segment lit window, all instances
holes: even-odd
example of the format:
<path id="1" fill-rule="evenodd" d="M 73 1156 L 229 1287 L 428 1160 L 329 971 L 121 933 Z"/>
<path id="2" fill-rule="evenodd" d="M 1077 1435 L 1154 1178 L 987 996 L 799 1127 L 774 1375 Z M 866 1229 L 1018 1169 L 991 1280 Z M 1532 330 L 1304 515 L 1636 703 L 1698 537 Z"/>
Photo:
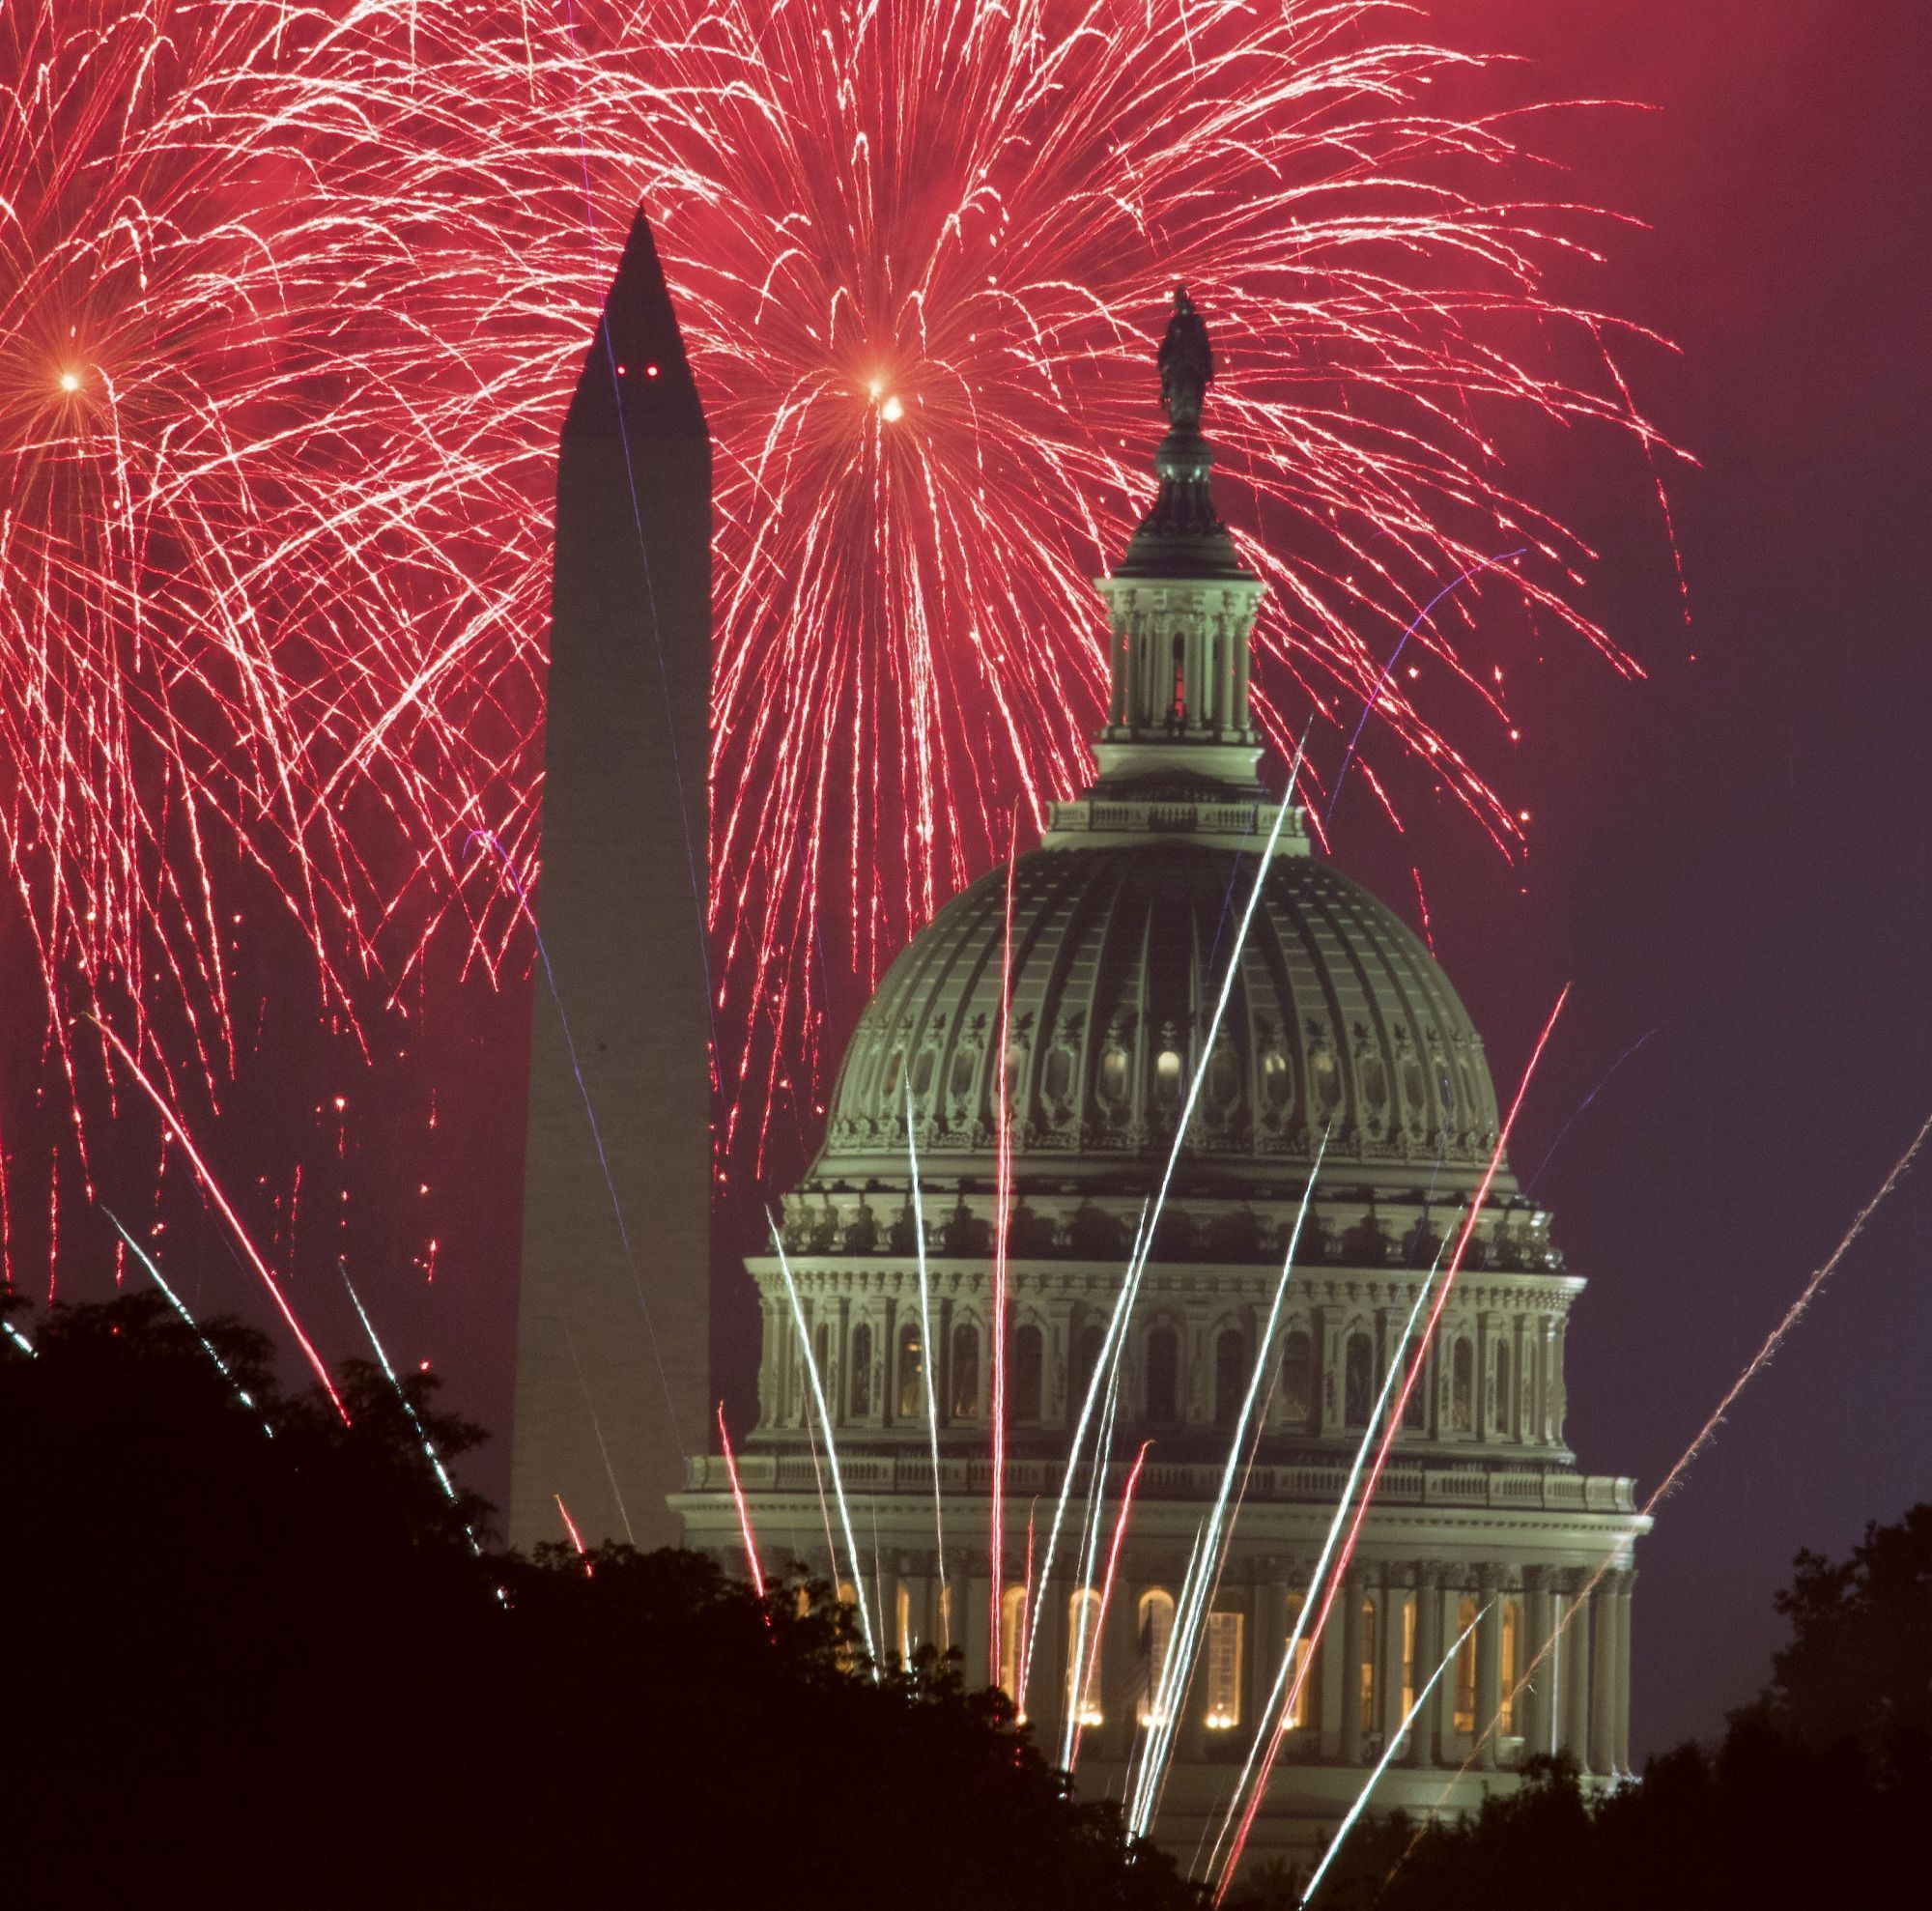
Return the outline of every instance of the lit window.
<path id="1" fill-rule="evenodd" d="M 952 1587 L 950 1583 L 943 1581 L 939 1588 L 937 1647 L 942 1656 L 952 1650 Z"/>
<path id="2" fill-rule="evenodd" d="M 1209 1730 L 1229 1730 L 1238 1726 L 1241 1712 L 1240 1686 L 1244 1614 L 1238 1612 L 1211 1612 L 1208 1623 L 1208 1706 L 1205 1723 Z"/>
<path id="3" fill-rule="evenodd" d="M 909 1666 L 913 1654 L 912 1601 L 910 1587 L 901 1581 L 895 1587 L 895 1632 L 896 1655 L 901 1666 Z"/>
<path id="4" fill-rule="evenodd" d="M 1129 1065 L 1125 1050 L 1118 1045 L 1111 1045 L 1103 1052 L 1099 1071 L 1099 1093 L 1103 1101 L 1117 1109 L 1123 1106 L 1127 1098 Z"/>
<path id="5" fill-rule="evenodd" d="M 1312 1057 L 1315 1097 L 1321 1116 L 1325 1120 L 1333 1115 L 1340 1106 L 1342 1096 L 1339 1068 L 1335 1056 L 1325 1050 L 1318 1050 Z"/>
<path id="6" fill-rule="evenodd" d="M 1026 1615 L 1024 1585 L 1012 1584 L 1006 1588 L 1001 1600 L 1000 1686 L 1009 1698 L 1015 1698 L 1024 1650 Z"/>
<path id="7" fill-rule="evenodd" d="M 1359 1724 L 1364 1734 L 1377 1729 L 1377 1671 L 1378 1613 L 1374 1599 L 1365 1596 L 1361 1605 L 1361 1659 L 1359 1669 Z"/>
<path id="8" fill-rule="evenodd" d="M 1417 1603 L 1414 1597 L 1403 1596 L 1402 1601 L 1402 1632 L 1403 1649 L 1402 1671 L 1402 1698 L 1403 1716 L 1407 1716 L 1415 1701 L 1415 1657 L 1417 1615 Z"/>
<path id="9" fill-rule="evenodd" d="M 1498 1729 L 1506 1736 L 1518 1731 L 1517 1691 L 1519 1669 L 1520 1608 L 1518 1599 L 1508 1597 L 1502 1604 L 1500 1632 L 1501 1707 Z"/>
<path id="10" fill-rule="evenodd" d="M 908 1324 L 901 1327 L 899 1334 L 895 1413 L 902 1421 L 922 1417 L 925 1412 L 923 1350 L 918 1326 Z"/>
<path id="11" fill-rule="evenodd" d="M 1021 1090 L 1025 1058 L 1025 1047 L 1016 1041 L 1009 1044 L 1006 1050 L 1005 1084 L 1004 1090 L 1009 1109 L 1018 1101 Z"/>
<path id="12" fill-rule="evenodd" d="M 854 1583 L 841 1581 L 838 1585 L 838 1602 L 846 1624 L 848 1639 L 838 1647 L 836 1660 L 838 1669 L 848 1671 L 854 1669 L 857 1660 L 857 1650 L 849 1641 L 849 1631 L 857 1625 L 857 1596 Z"/>
<path id="13" fill-rule="evenodd" d="M 1261 1062 L 1261 1084 L 1264 1103 L 1271 1113 L 1279 1115 L 1288 1108 L 1292 1092 L 1292 1077 L 1288 1058 L 1278 1049 L 1268 1049 L 1263 1056 Z"/>
<path id="14" fill-rule="evenodd" d="M 1139 1603 L 1138 1666 L 1136 1679 L 1141 1694 L 1137 1705 L 1137 1718 L 1143 1726 L 1156 1722 L 1156 1700 L 1165 1668 L 1175 1614 L 1175 1600 L 1166 1590 L 1155 1588 L 1144 1593 Z"/>
<path id="15" fill-rule="evenodd" d="M 1155 1064 L 1156 1096 L 1162 1104 L 1171 1107 L 1178 1104 L 1180 1093 L 1181 1058 L 1177 1048 L 1167 1047 L 1158 1052 Z"/>
<path id="16" fill-rule="evenodd" d="M 1475 1635 L 1471 1632 L 1458 1649 L 1455 1670 L 1455 1706 L 1453 1722 L 1456 1731 L 1474 1734 L 1477 1685 Z M 1473 1598 L 1464 1596 L 1458 1603 L 1458 1633 L 1460 1637 L 1476 1619 L 1477 1608 Z"/>
<path id="17" fill-rule="evenodd" d="M 1099 1631 L 1101 1616 L 1101 1596 L 1095 1589 L 1088 1588 L 1075 1591 L 1069 1598 L 1068 1626 L 1067 1708 L 1081 1727 L 1097 1726 L 1103 1722 L 1098 1698 L 1103 1688 L 1099 1674 L 1101 1644 Z"/>
<path id="18" fill-rule="evenodd" d="M 978 1329 L 970 1325 L 954 1327 L 952 1340 L 950 1412 L 953 1420 L 973 1420 L 980 1416 L 980 1338 Z"/>
<path id="19" fill-rule="evenodd" d="M 1289 1632 L 1293 1655 L 1287 1685 L 1288 1704 L 1286 1723 L 1289 1729 L 1305 1729 L 1313 1717 L 1315 1670 L 1310 1663 L 1312 1642 L 1305 1633 L 1299 1638 L 1294 1637 L 1295 1626 L 1304 1607 L 1305 1595 L 1292 1592 L 1289 1596 Z"/>

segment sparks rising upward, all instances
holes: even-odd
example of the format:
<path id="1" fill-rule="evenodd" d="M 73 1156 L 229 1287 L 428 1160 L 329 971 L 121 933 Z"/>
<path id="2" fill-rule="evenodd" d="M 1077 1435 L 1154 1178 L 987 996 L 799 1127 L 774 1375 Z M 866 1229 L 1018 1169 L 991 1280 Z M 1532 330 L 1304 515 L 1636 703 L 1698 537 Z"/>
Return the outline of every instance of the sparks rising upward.
<path id="1" fill-rule="evenodd" d="M 1090 587 L 1145 506 L 1155 417 L 1146 355 L 1177 280 L 1212 312 L 1223 367 L 1211 398 L 1223 506 L 1267 583 L 1256 707 L 1276 742 L 1316 711 L 1316 788 L 1370 705 L 1356 768 L 1386 806 L 1391 766 L 1416 761 L 1508 850 L 1520 823 L 1473 760 L 1509 731 L 1491 675 L 1458 660 L 1458 621 L 1507 593 L 1629 670 L 1577 602 L 1584 549 L 1512 483 L 1496 444 L 1515 423 L 1596 424 L 1654 447 L 1605 343 L 1613 322 L 1556 301 L 1546 273 L 1590 242 L 1594 214 L 1536 200 L 1483 62 L 1421 40 L 1415 11 L 1377 4 L 886 0 L 881 4 L 583 0 L 574 8 L 1 1 L 0 243 L 0 530 L 4 854 L 77 1108 L 112 1052 L 72 1033 L 89 1008 L 209 1095 L 234 1066 L 246 958 L 231 916 L 266 892 L 307 947 L 318 999 L 353 1025 L 394 995 L 442 923 L 493 964 L 519 927 L 514 887 L 476 831 L 531 873 L 551 464 L 562 407 L 635 203 L 650 209 L 718 444 L 713 908 L 726 1161 L 754 1167 L 774 1116 L 812 1123 L 828 1022 L 949 893 L 1004 852 L 1012 817 L 1084 783 L 1103 675 L 1102 614 Z M 1445 580 L 1521 546 L 1417 629 L 1423 681 L 1382 670 L 1395 639 Z"/>

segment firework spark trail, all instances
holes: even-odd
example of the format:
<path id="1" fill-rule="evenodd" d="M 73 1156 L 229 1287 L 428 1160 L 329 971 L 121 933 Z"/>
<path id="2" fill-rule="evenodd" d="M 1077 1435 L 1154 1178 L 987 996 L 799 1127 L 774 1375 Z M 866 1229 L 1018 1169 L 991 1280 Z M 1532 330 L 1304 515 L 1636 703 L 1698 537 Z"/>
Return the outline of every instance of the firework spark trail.
<path id="1" fill-rule="evenodd" d="M 560 1495 L 554 1494 L 554 1497 L 570 1542 L 578 1554 L 586 1578 L 594 1578 L 594 1565 L 577 1526 Z"/>
<path id="2" fill-rule="evenodd" d="M 1324 838 L 1330 830 L 1346 776 L 1365 729 L 1409 640 L 1438 606 L 1463 583 L 1485 571 L 1527 555 L 1528 547 L 1524 546 L 1472 562 L 1433 595 L 1403 632 L 1365 699 L 1361 715 L 1350 738 L 1333 782 L 1321 822 Z"/>
<path id="3" fill-rule="evenodd" d="M 1232 1792 L 1229 1807 L 1209 1858 L 1208 1870 L 1217 1867 L 1222 1846 L 1235 1827 L 1236 1811 L 1269 1737 L 1275 1717 L 1293 1717 L 1307 1674 L 1295 1678 L 1297 1667 L 1313 1664 L 1313 1641 L 1307 1654 L 1297 1658 L 1315 1596 L 1324 1583 L 1362 1476 L 1404 1367 L 1404 1356 L 1413 1338 L 1417 1321 L 1424 1313 L 1448 1245 L 1444 1241 L 1417 1292 L 1399 1343 L 1362 1434 L 1310 1577 L 1309 1587 L 1296 1615 L 1273 1687 L 1257 1719 L 1257 1728 L 1246 1761 Z"/>
<path id="4" fill-rule="evenodd" d="M 910 1187 L 917 1256 L 922 1334 L 924 1351 L 923 1373 L 927 1412 L 933 1483 L 933 1504 L 935 1526 L 935 1553 L 942 1609 L 947 1598 L 943 1527 L 943 1496 L 939 1445 L 939 1427 L 934 1374 L 940 1354 L 932 1338 L 927 1258 L 911 1087 L 909 1075 L 905 1084 L 905 1121 L 909 1159 Z"/>
<path id="5" fill-rule="evenodd" d="M 1347 1534 L 1339 1552 L 1310 1635 L 1310 1659 L 1321 1637 L 1368 1514 L 1376 1488 L 1401 1426 L 1405 1412 L 1491 1187 L 1499 1169 L 1520 1110 L 1571 988 L 1566 983 L 1536 1041 L 1482 1179 L 1470 1202 L 1465 1219 L 1418 1343 L 1418 1353 L 1391 1408 Z M 1287 1721 L 1303 1680 L 1297 1677 L 1254 1779 L 1248 1801 L 1215 1892 L 1216 1902 L 1226 1896 L 1265 1792 L 1287 1727 Z"/>
<path id="6" fill-rule="evenodd" d="M 1391 1735 L 1381 1754 L 1336 1831 L 1324 1854 L 1312 1874 L 1298 1903 L 1304 1907 L 1310 1902 L 1321 1881 L 1364 1810 L 1377 1783 L 1385 1772 L 1433 1692 L 1490 1609 L 1486 1605 L 1464 1629 L 1415 1697 L 1395 1733 Z"/>
<path id="7" fill-rule="evenodd" d="M 38 1357 L 38 1351 L 12 1321 L 0 1320 L 0 1328 L 12 1342 L 29 1357 Z"/>
<path id="8" fill-rule="evenodd" d="M 727 1169 L 755 1168 L 789 1080 L 803 1120 L 837 1027 L 825 974 L 869 979 L 941 898 L 995 859 L 1009 805 L 1080 781 L 1103 679 L 1100 617 L 1088 583 L 1144 508 L 1145 329 L 1179 276 L 1222 316 L 1222 485 L 1247 556 L 1269 583 L 1256 712 L 1278 749 L 1312 706 L 1329 737 L 1439 578 L 1512 537 L 1531 553 L 1492 586 L 1632 670 L 1577 605 L 1591 554 L 1514 481 L 1500 453 L 1513 420 L 1589 425 L 1660 452 L 1611 353 L 1643 334 L 1557 298 L 1547 273 L 1589 252 L 1600 215 L 1524 189 L 1511 114 L 1444 104 L 1500 71 L 1476 57 L 1388 33 L 1373 0 L 1264 10 L 1176 0 L 1101 13 L 1061 0 L 848 9 L 833 0 L 583 0 L 565 20 L 445 0 L 336 14 L 276 0 L 0 0 L 0 71 L 38 78 L 0 93 L 0 244 L 18 268 L 0 296 L 1 855 L 47 1005 L 48 1059 L 81 1160 L 117 1070 L 74 1033 L 81 1011 L 112 1013 L 194 1123 L 247 1055 L 246 998 L 264 984 L 231 933 L 244 908 L 279 918 L 302 946 L 322 1009 L 360 1043 L 447 927 L 486 977 L 525 957 L 518 910 L 449 853 L 461 831 L 487 828 L 533 872 L 551 458 L 620 233 L 647 203 L 717 443 L 714 977 Z M 1418 764 L 1506 851 L 1521 834 L 1463 732 L 1507 723 L 1463 613 L 1417 637 L 1435 670 L 1381 690 L 1386 759 Z M 849 961 L 815 966 L 810 953 L 842 925 Z"/>
<path id="9" fill-rule="evenodd" d="M 403 1384 L 344 1266 L 338 1262 L 338 1269 L 353 1305 L 387 1381 L 402 1405 L 440 1488 L 452 1508 L 461 1508 L 459 1493 L 414 1404 Z M 463 1521 L 464 1530 L 473 1556 L 482 1557 L 482 1547 L 468 1520 Z"/>
<path id="10" fill-rule="evenodd" d="M 1048 1540 L 1040 1596 L 1050 1576 L 1061 1526 L 1081 1446 L 1109 1361 L 1118 1362 L 1124 1348 L 1125 1328 L 1135 1303 L 1166 1200 L 1236 979 L 1255 913 L 1258 909 L 1280 838 L 1293 809 L 1303 761 L 1303 752 L 1298 746 L 1289 766 L 1288 779 L 1267 838 L 1257 862 L 1255 877 L 1229 956 L 1215 1006 L 1201 1044 L 1200 1059 L 1193 1072 L 1176 1123 L 1174 1136 L 1156 1193 L 1148 1211 L 1123 1278 L 1122 1287 L 1078 1421 Z M 1030 1653 L 1020 1680 L 1023 1694 L 1030 1669 Z M 1010 916 L 1011 869 L 1009 865 L 1009 911 Z M 1005 1078 L 1005 1046 L 1002 1042 L 1002 1082 Z"/>
<path id="11" fill-rule="evenodd" d="M 1089 1476 L 1087 1507 L 1083 1518 L 1081 1542 L 1075 1564 L 1074 1585 L 1082 1596 L 1094 1587 L 1106 1506 L 1106 1489 L 1119 1399 L 1119 1369 L 1110 1386 Z M 1083 1596 L 1080 1626 L 1070 1643 L 1065 1704 L 1063 1710 L 1062 1769 L 1070 1770 L 1081 1716 L 1085 1709 L 1089 1677 L 1082 1669 L 1099 1656 L 1101 1639 L 1096 1628 L 1090 1638 L 1086 1629 L 1087 1606 Z"/>
<path id="12" fill-rule="evenodd" d="M 1008 1342 L 1008 1256 L 1012 1190 L 1009 1063 L 1014 881 L 1018 850 L 1018 808 L 1014 808 L 1006 871 L 1002 954 L 1002 973 L 997 1076 L 997 1152 L 991 1322 L 990 1635 L 991 1683 L 999 1683 L 1001 1613 L 1004 1593 L 1006 1388 Z M 1021 1662 L 1013 1702 L 1023 1712 L 1031 1645 Z M 1029 1581 L 1031 1577 L 1031 1536 L 1029 1542 Z"/>
<path id="13" fill-rule="evenodd" d="M 349 1414 L 326 1364 L 290 1307 L 280 1284 L 245 1231 L 199 1149 L 174 1110 L 148 1076 L 119 1035 L 103 1021 L 96 1024 L 120 1056 L 124 1065 L 151 1100 L 188 1159 L 207 1193 L 226 1222 L 268 1291 L 345 1425 L 349 1424 Z"/>
<path id="14" fill-rule="evenodd" d="M 1196 1656 L 1233 1536 L 1233 1524 L 1225 1520 L 1243 1454 L 1251 1451 L 1249 1433 L 1273 1359 L 1275 1336 L 1293 1272 L 1295 1253 L 1324 1160 L 1331 1128 L 1325 1126 L 1303 1193 L 1266 1321 L 1258 1338 L 1254 1368 L 1232 1433 L 1216 1494 L 1202 1526 L 1194 1572 L 1183 1582 L 1159 1685 L 1150 1705 L 1155 1721 L 1128 1811 L 1128 1824 L 1143 1831 L 1150 1823 L 1179 1724 L 1179 1698 L 1191 1683 Z"/>
<path id="15" fill-rule="evenodd" d="M 1588 1109 L 1617 1072 L 1660 1031 L 1653 1027 L 1642 1035 L 1619 1055 L 1603 1076 L 1564 1122 L 1544 1156 L 1521 1189 L 1522 1198 L 1527 1199 L 1577 1121 Z"/>
<path id="16" fill-rule="evenodd" d="M 1094 1648 L 1081 1674 L 1077 1670 L 1072 1686 L 1079 1695 L 1079 1704 L 1074 1708 L 1075 1724 L 1063 1767 L 1070 1778 L 1077 1767 L 1084 1715 L 1091 1703 L 1093 1685 L 1100 1664 L 1107 1617 L 1118 1582 L 1118 1572 L 1123 1540 L 1129 1522 L 1135 1495 L 1151 1440 L 1142 1442 L 1123 1483 L 1100 1592 L 1099 1611 L 1093 1629 Z"/>
<path id="17" fill-rule="evenodd" d="M 102 1211 L 127 1245 L 130 1249 L 182 1320 L 193 1333 L 223 1379 L 229 1382 L 241 1402 L 259 1417 L 265 1433 L 272 1440 L 273 1429 L 250 1394 L 240 1383 L 175 1290 L 166 1280 L 155 1259 L 145 1250 L 112 1210 L 103 1206 Z"/>
<path id="18" fill-rule="evenodd" d="M 635 1547 L 636 1535 L 628 1517 L 627 1507 L 617 1479 L 593 1399 L 575 1346 L 574 1336 L 566 1316 L 560 1321 L 566 1347 L 599 1450 L 600 1458 L 629 1543 Z"/>
<path id="19" fill-rule="evenodd" d="M 1928 1116 L 1876 1191 L 1859 1211 L 1831 1255 L 1811 1273 L 1803 1290 L 1731 1385 L 1685 1450 L 1640 1508 L 1638 1518 L 1650 1518 L 1659 1504 L 1680 1484 L 1685 1473 L 1715 1438 L 1726 1414 L 1744 1389 L 1771 1360 L 1879 1208 L 1910 1169 L 1932 1131 L 1932 1114 Z M 1450 1779 L 1443 1794 L 1445 1801 L 1455 1783 L 1471 1769 L 1483 1746 L 1493 1735 L 1514 1700 L 1520 1696 L 1543 1662 L 1550 1654 L 1614 1563 L 1614 1553 L 1609 1553 L 1561 1616 L 1473 1744 L 1462 1767 Z M 1397 1868 L 1415 1847 L 1411 1840 Z"/>
<path id="20" fill-rule="evenodd" d="M 717 1407 L 716 1422 L 731 1493 L 736 1510 L 750 1572 L 755 1589 L 762 1600 L 766 1590 L 766 1583 L 760 1563 L 748 1504 L 741 1484 L 724 1418 L 723 1401 Z"/>
<path id="21" fill-rule="evenodd" d="M 874 1676 L 878 1677 L 878 1656 L 864 1586 L 864 1574 L 844 1491 L 829 1408 L 811 1349 L 802 1303 L 775 1218 L 768 1215 L 770 1234 L 786 1290 L 801 1351 L 824 1438 L 826 1456 L 851 1567 L 853 1593 Z"/>

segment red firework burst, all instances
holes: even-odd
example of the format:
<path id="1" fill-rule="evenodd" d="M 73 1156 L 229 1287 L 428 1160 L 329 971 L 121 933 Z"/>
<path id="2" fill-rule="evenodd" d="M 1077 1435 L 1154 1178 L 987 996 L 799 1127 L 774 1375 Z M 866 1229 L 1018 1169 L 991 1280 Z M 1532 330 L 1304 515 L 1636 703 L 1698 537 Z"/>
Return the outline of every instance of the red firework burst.
<path id="1" fill-rule="evenodd" d="M 718 443 L 713 905 L 727 1155 L 750 1169 L 785 1094 L 809 1126 L 836 975 L 859 989 L 945 896 L 1004 851 L 1011 811 L 1080 784 L 1100 693 L 1102 619 L 1090 586 L 1145 503 L 1151 420 L 1145 357 L 1173 282 L 1186 279 L 1216 322 L 1224 506 L 1270 586 L 1258 707 L 1276 737 L 1314 711 L 1328 723 L 1330 776 L 1365 705 L 1378 714 L 1358 758 L 1378 794 L 1390 762 L 1418 757 L 1506 850 L 1519 826 L 1452 729 L 1458 709 L 1502 716 L 1491 685 L 1457 661 L 1458 602 L 1419 628 L 1435 701 L 1380 669 L 1396 637 L 1445 579 L 1518 545 L 1527 556 L 1492 581 L 1628 670 L 1632 665 L 1576 606 L 1584 550 L 1513 483 L 1497 445 L 1513 415 L 1655 442 L 1603 344 L 1610 323 L 1547 292 L 1548 269 L 1587 243 L 1589 213 L 1530 201 L 1507 120 L 1426 105 L 1481 91 L 1482 63 L 1414 37 L 1413 12 L 1357 0 L 1258 9 L 1208 0 L 1123 5 L 595 0 L 542 17 L 526 6 L 0 1 L 0 717 L 8 758 L 1 843 L 81 1139 L 112 1049 L 74 1034 L 83 1009 L 116 1023 L 178 1098 L 210 1102 L 247 1038 L 234 910 L 266 891 L 305 946 L 318 1002 L 354 1027 L 416 969 L 439 923 L 494 965 L 516 923 L 515 893 L 467 832 L 486 831 L 530 874 L 550 459 L 567 387 L 634 203 L 651 209 Z"/>

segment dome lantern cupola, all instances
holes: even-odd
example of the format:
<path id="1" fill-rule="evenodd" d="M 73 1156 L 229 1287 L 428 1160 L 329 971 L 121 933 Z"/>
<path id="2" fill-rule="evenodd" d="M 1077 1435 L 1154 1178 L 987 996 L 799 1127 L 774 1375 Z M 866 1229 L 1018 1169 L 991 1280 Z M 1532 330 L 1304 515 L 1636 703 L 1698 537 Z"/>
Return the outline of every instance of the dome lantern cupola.
<path id="1" fill-rule="evenodd" d="M 1096 782 L 1080 799 L 1054 805 L 1045 843 L 1055 847 L 1186 837 L 1227 847 L 1260 848 L 1275 818 L 1257 776 L 1263 744 L 1250 713 L 1250 640 L 1264 585 L 1243 560 L 1211 498 L 1212 446 L 1200 428 L 1206 390 L 1216 369 L 1206 326 L 1183 287 L 1176 287 L 1173 312 L 1158 353 L 1162 405 L 1170 427 L 1155 452 L 1156 497 L 1113 571 L 1094 583 L 1110 613 L 1110 695 L 1106 720 L 1095 738 Z M 1276 844 L 1282 853 L 1306 853 L 1306 840 L 1296 812 Z"/>
<path id="2" fill-rule="evenodd" d="M 1209 479 L 1215 454 L 1200 426 L 1204 397 L 1215 368 L 1207 329 L 1184 288 L 1176 288 L 1174 312 L 1159 351 L 1161 402 L 1171 426 L 1156 452 L 1157 497 L 1111 574 L 1096 584 L 1109 608 L 1112 636 L 1112 684 L 1108 718 L 1095 750 L 1103 783 L 1179 780 L 1222 784 L 1245 793 L 1254 791 L 1261 744 L 1249 715 L 1249 639 L 1264 586 L 1244 563 L 1213 503 Z"/>

